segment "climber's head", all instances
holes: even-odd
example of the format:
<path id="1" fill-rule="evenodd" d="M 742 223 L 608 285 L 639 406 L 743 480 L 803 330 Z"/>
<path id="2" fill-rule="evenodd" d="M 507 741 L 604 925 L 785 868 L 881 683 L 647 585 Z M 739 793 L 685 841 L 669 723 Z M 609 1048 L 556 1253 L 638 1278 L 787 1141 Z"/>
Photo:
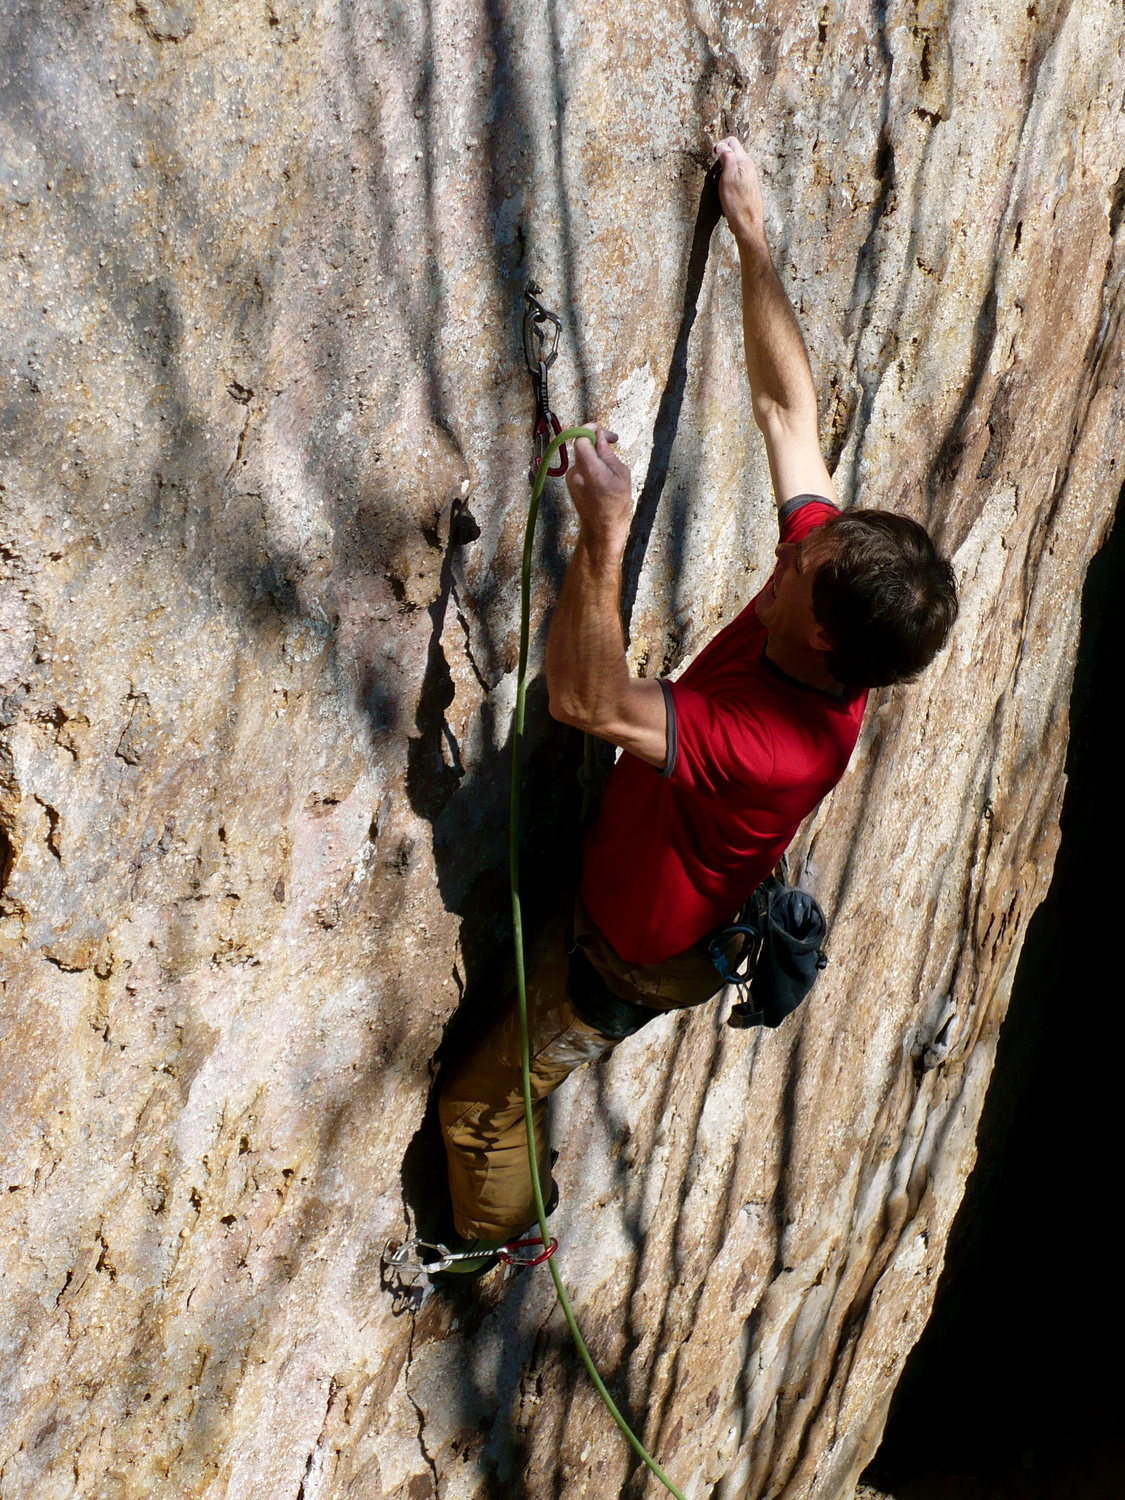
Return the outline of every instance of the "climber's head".
<path id="1" fill-rule="evenodd" d="M 832 645 L 826 661 L 832 676 L 849 688 L 876 687 L 915 678 L 945 644 L 959 607 L 953 571 L 922 526 L 907 517 L 873 509 L 848 511 L 827 523 L 819 532 L 822 539 L 810 600 L 816 621 Z"/>

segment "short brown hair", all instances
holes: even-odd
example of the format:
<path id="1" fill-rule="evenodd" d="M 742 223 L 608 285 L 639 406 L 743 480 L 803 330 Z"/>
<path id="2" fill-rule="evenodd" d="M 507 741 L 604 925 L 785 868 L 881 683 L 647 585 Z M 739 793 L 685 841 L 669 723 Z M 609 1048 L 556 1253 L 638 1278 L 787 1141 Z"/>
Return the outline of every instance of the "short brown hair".
<path id="1" fill-rule="evenodd" d="M 835 679 L 852 688 L 881 686 L 914 679 L 943 647 L 958 613 L 955 576 L 948 560 L 941 556 L 926 530 L 910 518 L 871 508 L 848 511 L 824 525 L 823 534 L 830 555 L 819 565 L 813 582 L 812 607 L 817 622 L 832 644 L 826 663 Z"/>

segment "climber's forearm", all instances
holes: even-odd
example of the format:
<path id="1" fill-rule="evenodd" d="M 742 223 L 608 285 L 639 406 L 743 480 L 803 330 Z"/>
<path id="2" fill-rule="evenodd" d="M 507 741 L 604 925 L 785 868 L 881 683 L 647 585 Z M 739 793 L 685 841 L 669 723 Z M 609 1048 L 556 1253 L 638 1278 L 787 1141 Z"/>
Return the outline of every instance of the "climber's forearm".
<path id="1" fill-rule="evenodd" d="M 557 719 L 622 747 L 652 764 L 663 766 L 666 755 L 666 714 L 663 692 L 657 681 L 634 678 L 628 670 L 620 611 L 621 565 L 625 537 L 591 537 L 583 529 L 566 574 L 548 634 L 546 662 L 550 713 Z"/>
<path id="2" fill-rule="evenodd" d="M 619 545 L 612 540 L 593 542 L 582 533 L 566 573 L 548 635 L 546 661 L 550 711 L 557 719 L 592 732 L 614 709 L 625 688 L 629 676 L 619 607 L 623 542 Z"/>
<path id="3" fill-rule="evenodd" d="M 746 364 L 756 421 L 760 426 L 773 415 L 781 414 L 817 423 L 816 396 L 810 366 L 797 318 L 774 266 L 764 233 L 750 233 L 737 237 L 741 274 L 743 326 Z"/>
<path id="4" fill-rule="evenodd" d="M 736 234 L 740 261 L 745 358 L 755 421 L 763 435 L 778 505 L 798 493 L 817 493 L 836 501 L 836 493 L 820 452 L 817 401 L 811 369 L 797 317 L 774 266 L 763 230 Z"/>

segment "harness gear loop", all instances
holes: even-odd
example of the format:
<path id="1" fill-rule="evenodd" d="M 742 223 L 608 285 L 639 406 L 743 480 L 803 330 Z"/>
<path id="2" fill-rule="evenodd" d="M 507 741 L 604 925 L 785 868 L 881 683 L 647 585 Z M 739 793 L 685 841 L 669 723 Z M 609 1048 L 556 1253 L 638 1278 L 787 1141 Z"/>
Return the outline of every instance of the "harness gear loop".
<path id="1" fill-rule="evenodd" d="M 762 933 L 759 927 L 747 922 L 736 922 L 727 926 L 711 938 L 709 945 L 709 955 L 724 984 L 737 986 L 748 985 L 753 976 L 762 941 Z M 723 950 L 723 941 L 741 934 L 746 941 L 742 953 L 735 958 L 733 968 Z"/>

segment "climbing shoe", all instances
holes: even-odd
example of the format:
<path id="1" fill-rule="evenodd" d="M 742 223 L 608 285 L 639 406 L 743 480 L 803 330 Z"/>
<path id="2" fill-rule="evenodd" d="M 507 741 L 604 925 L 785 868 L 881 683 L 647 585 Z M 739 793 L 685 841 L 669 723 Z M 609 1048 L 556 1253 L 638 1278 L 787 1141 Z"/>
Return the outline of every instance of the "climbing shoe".
<path id="1" fill-rule="evenodd" d="M 446 1246 L 448 1250 L 465 1258 L 454 1260 L 440 1271 L 431 1273 L 431 1279 L 440 1282 L 454 1279 L 477 1278 L 497 1264 L 500 1251 L 504 1249 L 507 1241 L 494 1241 L 482 1239 L 465 1239 L 459 1236 L 451 1236 Z"/>
<path id="2" fill-rule="evenodd" d="M 448 1284 L 455 1280 L 474 1279 L 484 1274 L 498 1263 L 502 1253 L 538 1228 L 534 1224 L 520 1234 L 503 1241 L 480 1239 L 469 1239 L 456 1235 L 449 1236 L 444 1247 L 460 1257 L 439 1271 L 431 1273 L 431 1281 Z M 559 1190 L 552 1177 L 545 1207 L 548 1216 L 554 1212 L 559 1202 Z"/>

